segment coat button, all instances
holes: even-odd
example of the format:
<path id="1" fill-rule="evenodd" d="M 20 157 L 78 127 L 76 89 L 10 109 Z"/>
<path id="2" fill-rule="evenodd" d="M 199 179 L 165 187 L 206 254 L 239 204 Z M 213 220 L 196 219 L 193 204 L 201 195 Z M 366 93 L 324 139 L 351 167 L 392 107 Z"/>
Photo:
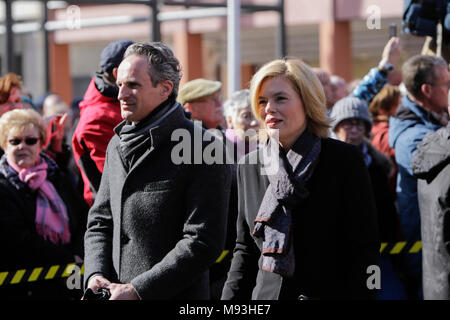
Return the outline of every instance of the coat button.
<path id="1" fill-rule="evenodd" d="M 127 235 L 123 234 L 121 236 L 121 243 L 124 244 L 128 243 L 130 239 L 129 239 Z"/>

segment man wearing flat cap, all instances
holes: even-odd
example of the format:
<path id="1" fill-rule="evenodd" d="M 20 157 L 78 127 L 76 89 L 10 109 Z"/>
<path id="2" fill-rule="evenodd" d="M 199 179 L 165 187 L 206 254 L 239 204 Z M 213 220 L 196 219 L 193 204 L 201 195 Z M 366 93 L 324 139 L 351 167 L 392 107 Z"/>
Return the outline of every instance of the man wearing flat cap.
<path id="1" fill-rule="evenodd" d="M 222 82 L 199 78 L 188 82 L 181 88 L 177 100 L 184 107 L 185 111 L 191 113 L 191 120 L 196 121 L 201 121 L 202 126 L 206 129 L 218 129 L 220 137 L 225 144 L 228 160 L 233 159 L 232 153 L 233 143 L 226 143 L 227 139 L 224 130 L 221 126 L 224 120 L 221 94 Z M 219 300 L 221 295 L 224 284 L 227 277 L 227 273 L 231 264 L 232 252 L 236 240 L 235 224 L 237 216 L 237 194 L 236 165 L 232 165 L 232 177 L 228 211 L 228 221 L 225 245 L 221 260 L 212 265 L 210 269 L 210 292 L 212 300 Z"/>
<path id="2" fill-rule="evenodd" d="M 95 73 L 83 98 L 79 105 L 80 111 L 80 118 L 72 139 L 73 150 L 76 162 L 80 170 L 84 184 L 84 197 L 87 203 L 91 206 L 98 190 L 105 160 L 106 149 L 108 144 L 114 133 L 113 128 L 123 120 L 121 115 L 120 104 L 117 98 L 118 94 L 118 88 L 115 83 L 114 70 L 116 70 L 122 60 L 125 49 L 134 42 L 127 40 L 119 40 L 110 43 L 105 47 L 101 53 L 100 60 L 100 71 Z"/>
<path id="3" fill-rule="evenodd" d="M 199 78 L 188 82 L 181 88 L 177 99 L 187 112 L 191 113 L 191 119 L 194 120 L 201 121 L 203 126 L 207 129 L 217 129 L 222 130 L 221 126 L 220 126 L 224 119 L 221 94 L 222 83 L 217 81 Z"/>

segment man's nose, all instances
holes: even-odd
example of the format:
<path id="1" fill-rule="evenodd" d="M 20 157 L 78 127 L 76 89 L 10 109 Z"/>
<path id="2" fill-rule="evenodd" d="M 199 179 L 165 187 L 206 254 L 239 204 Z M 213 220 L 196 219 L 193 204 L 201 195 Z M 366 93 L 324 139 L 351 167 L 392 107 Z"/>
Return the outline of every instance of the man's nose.
<path id="1" fill-rule="evenodd" d="M 129 91 L 127 87 L 125 86 L 121 86 L 120 88 L 119 86 L 118 100 L 122 100 L 129 96 Z"/>

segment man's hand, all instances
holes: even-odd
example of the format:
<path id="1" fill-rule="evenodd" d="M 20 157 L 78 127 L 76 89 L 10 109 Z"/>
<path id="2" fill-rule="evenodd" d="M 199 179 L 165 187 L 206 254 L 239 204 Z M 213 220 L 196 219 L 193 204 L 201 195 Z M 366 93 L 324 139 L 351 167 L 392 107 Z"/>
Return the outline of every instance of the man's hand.
<path id="1" fill-rule="evenodd" d="M 100 275 L 94 275 L 94 276 L 90 278 L 88 284 L 88 288 L 93 289 L 91 290 L 96 291 L 101 288 L 107 288 L 109 289 L 110 284 L 111 286 L 111 282 L 102 276 Z"/>
<path id="2" fill-rule="evenodd" d="M 127 284 L 122 284 L 112 283 L 107 287 L 110 291 L 111 295 L 110 300 L 140 300 L 140 299 L 136 291 L 133 286 L 129 283 Z"/>
<path id="3" fill-rule="evenodd" d="M 380 69 L 384 64 L 389 63 L 393 65 L 394 65 L 399 61 L 402 47 L 401 48 L 400 38 L 396 37 L 392 37 L 387 43 L 384 49 L 382 54 L 382 58 L 378 66 Z"/>

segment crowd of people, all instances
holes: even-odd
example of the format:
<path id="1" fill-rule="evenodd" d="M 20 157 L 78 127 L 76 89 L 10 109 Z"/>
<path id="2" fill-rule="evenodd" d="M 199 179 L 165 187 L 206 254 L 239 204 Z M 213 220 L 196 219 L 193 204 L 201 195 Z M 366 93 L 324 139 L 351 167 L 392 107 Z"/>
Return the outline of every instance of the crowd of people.
<path id="1" fill-rule="evenodd" d="M 9 73 L 0 78 L 0 235 L 3 245 L 0 272 L 74 262 L 84 264 L 83 289 L 109 290 L 110 299 L 271 300 L 358 299 L 450 299 L 450 148 L 449 101 L 450 77 L 448 63 L 438 56 L 418 54 L 399 65 L 402 50 L 399 37 L 392 37 L 385 45 L 379 64 L 354 84 L 295 58 L 276 59 L 262 66 L 253 76 L 249 88 L 235 92 L 223 102 L 221 81 L 199 78 L 180 86 L 182 66 L 170 48 L 161 42 L 141 43 L 128 40 L 111 41 L 102 51 L 98 67 L 82 99 L 76 99 L 70 107 L 56 94 L 47 94 L 40 104 L 27 95 L 19 75 Z M 70 290 L 63 279 L 0 286 L 0 297 L 19 299 L 82 299 L 83 290 Z M 422 250 L 416 253 L 380 254 L 380 243 L 422 242 Z M 373 265 L 380 268 L 371 287 L 369 279 Z M 391 73 L 401 71 L 401 81 Z"/>

